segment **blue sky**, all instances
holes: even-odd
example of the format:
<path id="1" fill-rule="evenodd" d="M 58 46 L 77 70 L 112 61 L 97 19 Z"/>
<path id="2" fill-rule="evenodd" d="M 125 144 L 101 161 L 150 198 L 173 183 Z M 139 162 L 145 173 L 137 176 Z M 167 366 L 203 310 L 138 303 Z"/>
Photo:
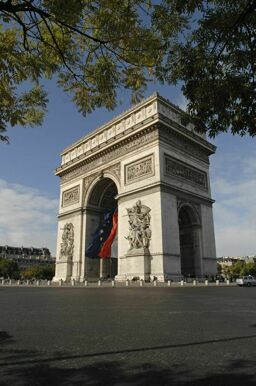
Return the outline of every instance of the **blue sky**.
<path id="1" fill-rule="evenodd" d="M 110 113 L 104 109 L 99 109 L 86 117 L 79 114 L 70 97 L 55 85 L 54 80 L 46 83 L 50 101 L 47 114 L 42 127 L 30 128 L 17 127 L 9 129 L 10 145 L 0 143 L 0 160 L 1 164 L 0 183 L 0 245 L 47 246 L 55 254 L 56 242 L 57 214 L 59 194 L 59 180 L 54 175 L 54 168 L 60 164 L 60 152 L 67 146 L 121 112 L 130 107 L 129 93 L 121 92 L 122 104 Z M 256 254 L 256 213 L 255 198 L 256 186 L 255 139 L 224 134 L 220 134 L 213 142 L 218 148 L 216 154 L 211 157 L 211 177 L 212 195 L 216 202 L 214 206 L 214 217 L 217 252 L 217 256 L 230 255 L 236 256 Z M 150 85 L 145 94 L 146 97 L 156 91 L 182 108 L 186 107 L 186 102 L 178 87 L 162 86 L 156 83 Z"/>

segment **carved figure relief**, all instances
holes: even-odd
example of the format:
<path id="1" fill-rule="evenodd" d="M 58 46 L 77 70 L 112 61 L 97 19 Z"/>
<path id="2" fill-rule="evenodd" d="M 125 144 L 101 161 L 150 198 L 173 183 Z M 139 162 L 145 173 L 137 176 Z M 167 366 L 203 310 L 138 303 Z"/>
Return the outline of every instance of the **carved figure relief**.
<path id="1" fill-rule="evenodd" d="M 146 177 L 149 177 L 154 175 L 154 157 L 152 153 L 151 155 L 130 164 L 126 165 L 125 166 L 125 184 L 135 181 L 137 181 Z"/>
<path id="2" fill-rule="evenodd" d="M 62 206 L 68 206 L 79 202 L 80 194 L 80 185 L 76 186 L 75 187 L 63 192 L 62 199 Z"/>
<path id="3" fill-rule="evenodd" d="M 172 176 L 180 178 L 194 184 L 195 185 L 199 188 L 206 190 L 207 190 L 207 178 L 206 173 L 195 168 L 193 168 L 179 161 L 173 159 L 167 156 L 165 156 L 165 170 L 166 174 Z"/>
<path id="4" fill-rule="evenodd" d="M 73 255 L 74 245 L 74 227 L 72 223 L 66 223 L 63 229 L 62 238 L 62 242 L 60 248 L 60 258 L 66 257 L 67 258 L 72 259 Z"/>
<path id="5" fill-rule="evenodd" d="M 129 220 L 128 219 L 129 225 L 129 233 L 126 238 L 129 242 L 130 246 L 129 250 L 138 249 L 148 249 L 149 247 L 151 237 L 150 220 L 151 218 L 150 213 L 151 209 L 145 205 L 143 205 L 139 199 L 132 208 L 126 208 L 128 214 Z"/>

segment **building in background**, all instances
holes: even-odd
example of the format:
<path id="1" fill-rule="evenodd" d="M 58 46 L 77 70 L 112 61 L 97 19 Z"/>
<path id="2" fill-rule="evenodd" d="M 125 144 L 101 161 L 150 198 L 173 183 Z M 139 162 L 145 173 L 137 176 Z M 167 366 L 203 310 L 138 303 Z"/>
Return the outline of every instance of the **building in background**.
<path id="1" fill-rule="evenodd" d="M 20 269 L 24 269 L 29 266 L 36 265 L 40 265 L 55 264 L 55 258 L 51 256 L 50 250 L 48 248 L 22 247 L 16 247 L 5 245 L 7 246 L 0 246 L 0 258 L 9 259 L 17 262 Z"/>

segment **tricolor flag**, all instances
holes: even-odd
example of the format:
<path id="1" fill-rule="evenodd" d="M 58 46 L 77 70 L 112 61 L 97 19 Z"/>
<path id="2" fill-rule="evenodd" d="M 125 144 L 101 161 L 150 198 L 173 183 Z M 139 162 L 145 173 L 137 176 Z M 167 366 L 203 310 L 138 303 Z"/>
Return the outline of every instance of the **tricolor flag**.
<path id="1" fill-rule="evenodd" d="M 113 211 L 105 213 L 103 220 L 100 226 L 95 233 L 92 241 L 88 247 L 86 251 L 86 256 L 90 258 L 95 258 L 99 257 L 105 259 L 111 257 L 111 247 L 115 238 L 117 230 L 117 224 L 118 220 L 117 209 L 113 212 Z"/>

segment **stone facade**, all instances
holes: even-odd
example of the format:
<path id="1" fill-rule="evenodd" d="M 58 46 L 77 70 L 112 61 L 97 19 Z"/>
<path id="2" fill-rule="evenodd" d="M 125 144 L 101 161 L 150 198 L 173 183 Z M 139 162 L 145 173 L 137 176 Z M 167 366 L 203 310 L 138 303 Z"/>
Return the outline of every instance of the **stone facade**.
<path id="1" fill-rule="evenodd" d="M 191 125 L 186 127 L 181 124 L 184 112 L 157 94 L 150 97 L 64 150 L 61 165 L 56 171 L 61 183 L 58 230 L 56 271 L 55 280 L 69 280 L 73 278 L 80 281 L 101 276 L 106 277 L 114 277 L 118 280 L 124 280 L 136 277 L 147 280 L 156 276 L 160 280 L 173 279 L 185 276 L 200 276 L 216 273 L 216 258 L 211 195 L 209 173 L 209 156 L 217 150 L 201 135 L 197 134 Z M 118 222 L 117 255 L 108 262 L 86 257 L 86 249 L 101 221 L 103 210 L 118 207 Z"/>

